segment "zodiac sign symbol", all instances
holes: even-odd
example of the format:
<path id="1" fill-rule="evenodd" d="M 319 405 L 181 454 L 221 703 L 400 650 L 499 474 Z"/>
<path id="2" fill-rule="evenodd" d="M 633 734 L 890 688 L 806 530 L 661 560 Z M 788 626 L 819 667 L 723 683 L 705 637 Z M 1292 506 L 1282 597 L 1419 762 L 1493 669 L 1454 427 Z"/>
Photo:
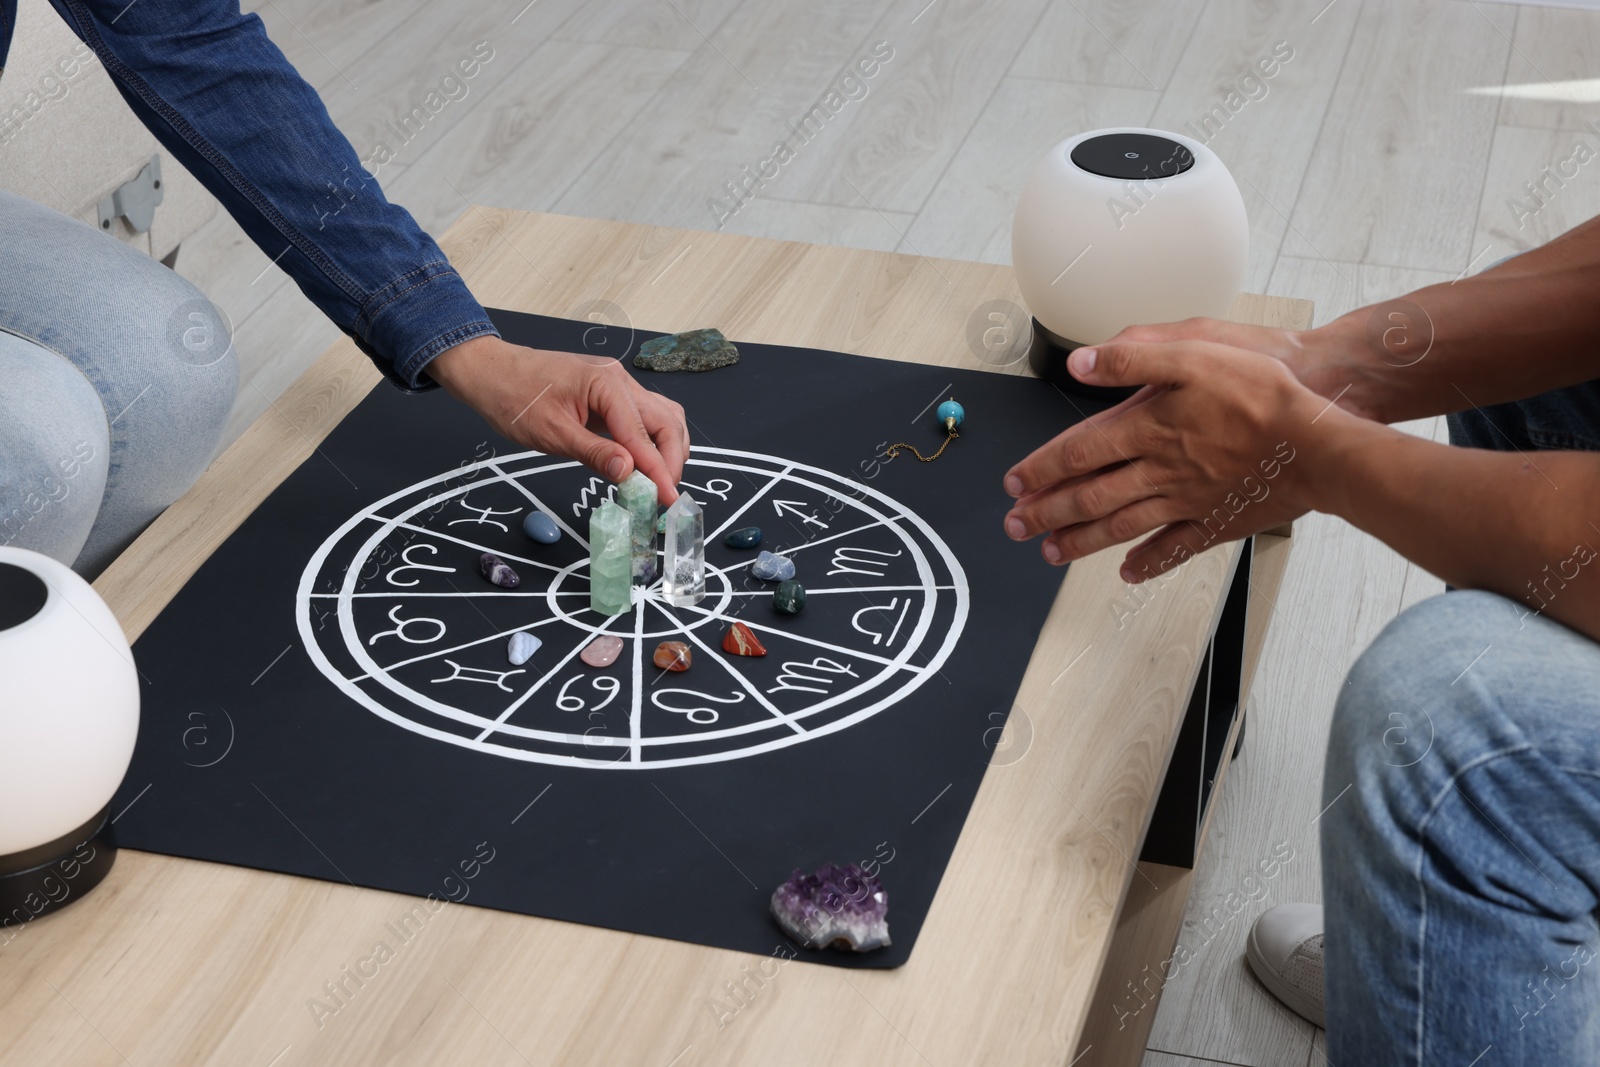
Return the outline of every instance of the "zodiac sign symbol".
<path id="1" fill-rule="evenodd" d="M 801 510 L 804 502 L 785 500 L 773 500 L 776 513 L 781 519 L 786 510 L 798 518 L 802 523 L 815 525 L 820 529 L 828 529 L 828 524 Z"/>
<path id="2" fill-rule="evenodd" d="M 368 642 L 369 647 L 373 645 L 383 636 L 396 636 L 404 642 L 412 644 L 425 644 L 435 642 L 443 637 L 446 631 L 446 626 L 441 620 L 421 616 L 403 620 L 398 614 L 402 606 L 397 604 L 389 611 L 388 618 L 397 624 L 395 629 L 374 634 Z M 405 633 L 406 627 L 414 625 L 431 625 L 438 628 L 433 636 L 428 638 L 411 638 Z"/>
<path id="3" fill-rule="evenodd" d="M 419 585 L 419 580 L 414 578 L 409 581 L 400 581 L 395 577 L 402 572 L 411 569 L 427 570 L 445 573 L 454 573 L 457 568 L 424 564 L 409 560 L 410 553 L 419 549 L 426 549 L 432 554 L 437 554 L 438 550 L 437 546 L 430 543 L 419 543 L 407 547 L 401 554 L 403 564 L 392 568 L 386 576 L 386 580 L 392 585 L 399 587 L 409 587 Z"/>
<path id="4" fill-rule="evenodd" d="M 767 690 L 768 693 L 791 690 L 825 694 L 829 692 L 828 686 L 834 681 L 828 674 L 860 677 L 848 666 L 826 657 L 818 657 L 809 663 L 802 661 L 788 661 L 782 664 L 782 671 L 778 677 L 779 685 Z M 796 681 L 810 682 L 814 685 L 795 685 Z"/>
<path id="5" fill-rule="evenodd" d="M 685 715 L 689 721 L 699 725 L 709 725 L 718 722 L 719 713 L 716 709 L 709 707 L 680 708 L 667 705 L 662 698 L 670 694 L 682 694 L 699 699 L 713 701 L 718 703 L 731 704 L 742 702 L 746 695 L 737 691 L 729 698 L 718 697 L 688 689 L 668 688 L 652 694 L 651 700 L 656 707 L 669 712 Z"/>
<path id="6" fill-rule="evenodd" d="M 859 632 L 872 637 L 872 642 L 875 647 L 882 639 L 885 648 L 891 646 L 900 629 L 910 605 L 912 599 L 907 595 L 902 605 L 900 597 L 892 598 L 887 605 L 873 605 L 858 610 L 852 617 L 852 627 Z M 893 612 L 899 605 L 899 615 L 892 630 L 885 636 L 882 632 L 869 629 L 861 625 L 861 617 L 870 612 L 882 611 Z"/>
<path id="7" fill-rule="evenodd" d="M 616 486 L 598 477 L 590 477 L 587 484 L 581 491 L 579 500 L 573 504 L 572 509 L 575 517 L 581 517 L 585 509 L 591 506 L 590 501 L 591 494 L 595 497 L 597 503 L 601 498 L 610 499 L 614 498 Z"/>
<path id="8" fill-rule="evenodd" d="M 515 674 L 526 673 L 522 668 L 498 672 L 481 668 L 464 668 L 452 660 L 445 658 L 444 662 L 452 667 L 454 672 L 450 676 L 431 680 L 434 684 L 455 681 L 465 681 L 492 684 L 506 692 L 514 692 L 511 688 L 505 685 L 505 678 Z M 487 677 L 478 677 L 474 675 L 484 675 Z"/>
<path id="9" fill-rule="evenodd" d="M 702 486 L 686 482 L 679 483 L 683 488 L 696 490 L 707 496 L 715 496 L 725 502 L 728 498 L 728 494 L 734 486 L 731 480 L 719 478 L 708 479 L 706 485 Z M 715 488 L 719 485 L 723 488 Z"/>
<path id="10" fill-rule="evenodd" d="M 462 507 L 469 511 L 476 513 L 476 518 L 452 520 L 446 525 L 451 526 L 466 523 L 495 525 L 504 532 L 508 532 L 508 527 L 496 520 L 488 517 L 492 515 L 514 515 L 519 513 L 516 509 L 505 511 L 498 511 L 488 507 L 475 507 L 469 504 L 464 497 L 458 500 Z"/>
<path id="11" fill-rule="evenodd" d="M 888 559 L 902 555 L 902 550 L 889 551 L 864 548 L 840 547 L 833 552 L 833 568 L 826 572 L 828 576 L 849 573 L 856 573 L 874 577 L 884 577 L 889 564 Z M 884 559 L 869 559 L 867 555 L 885 557 Z"/>
<path id="12" fill-rule="evenodd" d="M 577 674 L 563 684 L 557 695 L 556 704 L 559 709 L 569 712 L 583 711 L 587 706 L 583 698 L 575 694 L 569 695 L 568 690 L 573 684 L 581 680 L 585 675 Z M 591 712 L 597 711 L 611 702 L 619 694 L 621 683 L 617 678 L 609 676 L 600 676 L 593 679 L 592 686 L 597 692 L 608 694 L 606 698 L 591 708 Z"/>

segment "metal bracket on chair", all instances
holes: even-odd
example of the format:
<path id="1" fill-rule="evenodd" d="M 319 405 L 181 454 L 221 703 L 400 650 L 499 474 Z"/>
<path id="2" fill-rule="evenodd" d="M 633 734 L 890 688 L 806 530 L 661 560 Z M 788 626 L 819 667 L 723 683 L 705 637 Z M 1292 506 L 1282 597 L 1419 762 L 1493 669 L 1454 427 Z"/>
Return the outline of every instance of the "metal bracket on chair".
<path id="1" fill-rule="evenodd" d="M 163 201 L 164 193 L 160 170 L 160 155 L 152 155 L 148 164 L 133 178 L 100 200 L 98 208 L 99 225 L 103 231 L 111 230 L 114 220 L 120 216 L 126 218 L 129 226 L 136 234 L 148 231 L 152 223 L 155 209 Z"/>

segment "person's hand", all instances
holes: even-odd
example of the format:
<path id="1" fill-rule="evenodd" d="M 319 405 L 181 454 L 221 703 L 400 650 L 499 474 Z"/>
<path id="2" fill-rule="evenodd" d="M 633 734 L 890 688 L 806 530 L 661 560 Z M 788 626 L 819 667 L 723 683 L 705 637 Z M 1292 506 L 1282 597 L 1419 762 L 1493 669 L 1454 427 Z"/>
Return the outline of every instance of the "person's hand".
<path id="1" fill-rule="evenodd" d="M 1379 353 L 1375 353 L 1360 324 L 1383 307 L 1376 304 L 1309 331 L 1265 327 L 1209 318 L 1195 318 L 1172 323 L 1129 326 L 1104 343 L 1207 341 L 1274 357 L 1290 368 L 1303 385 L 1355 415 L 1374 421 L 1387 422 L 1383 387 L 1374 374 Z M 1379 339 L 1392 346 L 1398 342 L 1385 333 Z"/>
<path id="2" fill-rule="evenodd" d="M 484 335 L 447 350 L 429 362 L 425 371 L 452 395 L 477 410 L 498 434 L 531 448 L 575 459 L 614 482 L 621 482 L 636 468 L 657 484 L 663 504 L 674 503 L 690 445 L 684 410 L 679 404 L 640 385 L 616 359 L 532 349 Z"/>
<path id="3" fill-rule="evenodd" d="M 1077 379 L 1100 386 L 1145 385 L 1137 395 L 1066 430 L 1011 469 L 1004 478 L 1005 491 L 1017 500 L 1004 521 L 1007 534 L 1018 541 L 1045 534 L 1041 552 L 1051 563 L 1062 563 L 1155 532 L 1128 553 L 1121 574 L 1130 583 L 1157 576 L 1218 540 L 1233 540 L 1280 524 L 1309 511 L 1302 476 L 1293 463 L 1329 402 L 1303 385 L 1281 359 L 1217 341 L 1112 341 L 1073 352 L 1068 367 Z"/>

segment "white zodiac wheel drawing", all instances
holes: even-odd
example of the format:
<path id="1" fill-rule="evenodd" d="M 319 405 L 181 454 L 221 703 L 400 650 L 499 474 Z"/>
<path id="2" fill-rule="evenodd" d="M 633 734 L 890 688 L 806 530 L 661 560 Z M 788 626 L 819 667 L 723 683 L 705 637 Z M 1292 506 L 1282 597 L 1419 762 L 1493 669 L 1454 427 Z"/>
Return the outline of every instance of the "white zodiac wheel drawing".
<path id="1" fill-rule="evenodd" d="M 556 765 L 632 770 L 701 764 L 758 755 L 849 728 L 908 698 L 937 674 L 959 639 L 970 609 L 966 576 L 954 554 L 923 518 L 871 487 L 804 464 L 753 452 L 695 447 L 680 485 L 705 509 L 707 597 L 696 607 L 676 607 L 660 597 L 660 582 L 634 587 L 630 608 L 610 618 L 589 609 L 588 512 L 616 489 L 575 462 L 537 452 L 491 457 L 395 492 L 345 521 L 315 552 L 302 573 L 296 600 L 298 629 L 313 662 L 332 685 L 367 710 L 415 734 L 498 757 Z M 723 536 L 746 525 L 763 528 L 762 548 L 791 556 L 808 597 L 800 615 L 782 615 L 773 608 L 773 585 L 749 573 L 758 551 L 727 547 Z M 689 645 L 694 663 L 684 672 L 660 671 L 651 661 L 656 646 L 671 639 Z M 515 590 L 491 585 L 477 571 L 482 552 L 494 552 L 520 573 Z M 759 657 L 733 655 L 721 643 L 734 620 L 748 625 L 768 652 Z M 578 655 L 599 634 L 621 638 L 623 652 L 607 667 L 590 667 Z M 563 533 L 552 545 L 524 535 L 522 520 L 532 509 L 545 513 Z M 539 650 L 520 666 L 508 661 L 507 642 L 518 631 L 540 638 Z"/>

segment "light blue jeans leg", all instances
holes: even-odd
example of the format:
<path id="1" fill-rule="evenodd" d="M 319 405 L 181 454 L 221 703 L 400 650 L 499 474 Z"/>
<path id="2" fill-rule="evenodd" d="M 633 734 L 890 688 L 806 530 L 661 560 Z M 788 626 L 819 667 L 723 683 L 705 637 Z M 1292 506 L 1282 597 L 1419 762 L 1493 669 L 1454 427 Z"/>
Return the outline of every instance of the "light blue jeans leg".
<path id="1" fill-rule="evenodd" d="M 1393 621 L 1359 659 L 1337 704 L 1325 772 L 1322 832 L 1329 1060 L 1333 1065 L 1555 1065 L 1600 1063 L 1600 751 L 1600 645 L 1491 593 L 1458 590 L 1419 604 Z"/>
<path id="2" fill-rule="evenodd" d="M 105 567 L 146 525 L 190 486 L 208 464 L 231 410 L 239 380 L 229 328 L 215 307 L 192 284 L 148 257 L 73 219 L 0 190 L 0 332 L 6 334 L 0 352 L 0 542 L 41 551 L 92 577 Z"/>

